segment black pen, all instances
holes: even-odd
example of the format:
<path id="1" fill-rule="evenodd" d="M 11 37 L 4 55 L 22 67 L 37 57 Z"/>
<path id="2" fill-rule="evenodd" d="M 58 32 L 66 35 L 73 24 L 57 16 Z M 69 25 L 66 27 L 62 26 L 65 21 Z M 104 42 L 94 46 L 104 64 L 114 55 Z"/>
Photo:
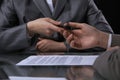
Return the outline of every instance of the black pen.
<path id="1" fill-rule="evenodd" d="M 70 26 L 64 24 L 68 24 L 68 22 L 64 23 L 65 22 L 62 22 L 59 27 L 63 28 L 67 30 L 76 30 L 81 28 L 74 28 Z"/>

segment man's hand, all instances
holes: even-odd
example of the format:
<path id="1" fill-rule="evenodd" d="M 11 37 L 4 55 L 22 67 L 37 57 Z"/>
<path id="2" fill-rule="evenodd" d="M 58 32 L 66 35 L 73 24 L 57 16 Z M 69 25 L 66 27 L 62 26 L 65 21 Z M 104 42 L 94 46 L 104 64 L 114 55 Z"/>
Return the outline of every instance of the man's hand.
<path id="1" fill-rule="evenodd" d="M 52 40 L 46 39 L 40 39 L 40 41 L 36 44 L 36 48 L 41 52 L 61 52 L 66 51 L 66 48 L 63 42 L 57 42 Z"/>
<path id="2" fill-rule="evenodd" d="M 68 22 L 68 25 L 74 28 L 78 28 L 76 30 L 72 30 L 70 31 L 64 30 L 63 35 L 66 39 L 66 40 L 70 45 L 71 47 L 81 50 L 82 49 L 86 49 L 95 47 L 99 47 L 106 48 L 107 47 L 109 34 L 103 32 L 98 30 L 95 28 L 89 25 L 82 23 L 83 24 L 70 22 L 69 24 Z"/>
<path id="3" fill-rule="evenodd" d="M 29 34 L 35 34 L 33 33 L 42 34 L 46 36 L 50 36 L 53 32 L 61 32 L 61 29 L 63 28 L 58 27 L 61 23 L 57 21 L 55 21 L 49 18 L 41 18 L 33 21 L 31 21 L 27 23 L 27 27 Z"/>

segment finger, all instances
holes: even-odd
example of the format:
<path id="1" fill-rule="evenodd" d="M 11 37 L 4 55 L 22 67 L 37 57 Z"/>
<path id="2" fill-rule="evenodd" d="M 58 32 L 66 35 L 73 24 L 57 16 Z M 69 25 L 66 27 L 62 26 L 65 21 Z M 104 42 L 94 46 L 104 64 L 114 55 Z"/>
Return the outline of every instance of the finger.
<path id="1" fill-rule="evenodd" d="M 38 38 L 39 41 L 40 39 L 40 41 L 44 39 L 42 38 Z"/>
<path id="2" fill-rule="evenodd" d="M 48 27 L 48 30 L 56 31 L 57 32 L 61 32 L 65 29 L 59 27 L 59 26 L 61 23 L 61 22 L 53 20 L 49 18 L 45 18 L 44 20 L 45 20 L 49 23 L 45 25 L 49 26 Z M 48 32 L 49 32 L 50 31 L 48 31 Z"/>
<path id="3" fill-rule="evenodd" d="M 75 28 L 82 29 L 83 25 L 82 23 L 69 22 L 68 25 L 71 27 Z"/>
<path id="4" fill-rule="evenodd" d="M 73 40 L 72 42 L 71 40 L 70 46 L 73 48 L 81 50 L 82 49 L 82 45 L 79 43 L 80 44 L 76 43 L 77 42 Z"/>
<path id="5" fill-rule="evenodd" d="M 48 37 L 53 36 L 51 35 L 55 32 L 51 29 L 47 29 L 46 31 L 46 35 L 45 38 Z"/>
<path id="6" fill-rule="evenodd" d="M 37 49 L 42 52 L 44 52 L 48 51 L 49 47 L 47 46 L 46 41 L 42 40 L 44 41 L 39 41 L 41 42 L 37 43 Z"/>
<path id="7" fill-rule="evenodd" d="M 36 45 L 36 49 L 38 49 L 38 50 L 42 48 L 44 45 L 43 41 L 39 41 Z"/>
<path id="8" fill-rule="evenodd" d="M 73 39 L 74 41 L 73 36 L 72 33 L 69 37 L 68 35 L 68 38 L 65 40 L 70 44 Z"/>
<path id="9" fill-rule="evenodd" d="M 75 48 L 75 44 L 73 40 L 72 42 L 71 40 L 70 47 Z"/>
<path id="10" fill-rule="evenodd" d="M 38 50 L 42 52 L 46 52 L 47 48 L 46 49 L 45 45 L 41 46 L 38 46 Z"/>
<path id="11" fill-rule="evenodd" d="M 58 32 L 62 33 L 64 29 L 59 27 L 60 26 L 52 25 L 54 24 L 49 24 L 49 29 L 54 31 L 57 32 Z"/>
<path id="12" fill-rule="evenodd" d="M 79 42 L 79 44 L 75 42 L 74 43 L 75 48 L 80 49 L 82 48 L 82 46 Z"/>
<path id="13" fill-rule="evenodd" d="M 68 26 L 68 23 L 64 23 L 63 26 Z"/>
<path id="14" fill-rule="evenodd" d="M 71 33 L 76 36 L 79 37 L 83 34 L 82 30 L 78 29 L 80 30 L 72 30 Z"/>
<path id="15" fill-rule="evenodd" d="M 46 20 L 51 23 L 55 25 L 60 25 L 62 23 L 60 21 L 56 21 L 52 19 L 48 18 Z"/>
<path id="16" fill-rule="evenodd" d="M 61 29 L 60 33 L 62 36 L 65 30 L 63 29 Z"/>
<path id="17" fill-rule="evenodd" d="M 39 51 L 43 52 L 45 52 L 47 51 L 47 47 L 46 49 L 44 45 L 43 47 L 40 46 L 38 47 Z M 46 53 L 44 53 L 44 54 L 45 54 Z"/>
<path id="18" fill-rule="evenodd" d="M 65 30 L 63 33 L 64 38 L 67 38 L 70 34 L 71 33 Z"/>
<path id="19" fill-rule="evenodd" d="M 57 32 L 63 32 L 64 29 L 59 27 L 61 24 L 61 22 L 60 21 L 56 21 L 52 19 L 48 18 L 46 20 L 50 23 L 52 23 L 48 25 L 51 26 L 50 29 Z"/>
<path id="20" fill-rule="evenodd" d="M 63 35 L 65 39 L 69 36 L 67 36 L 67 31 L 65 31 L 64 30 Z"/>

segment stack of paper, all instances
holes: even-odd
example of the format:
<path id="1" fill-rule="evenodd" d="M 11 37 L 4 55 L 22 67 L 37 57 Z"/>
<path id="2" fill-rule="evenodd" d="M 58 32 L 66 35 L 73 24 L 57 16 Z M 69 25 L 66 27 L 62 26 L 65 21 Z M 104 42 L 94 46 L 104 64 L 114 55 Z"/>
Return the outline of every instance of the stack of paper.
<path id="1" fill-rule="evenodd" d="M 60 56 L 56 55 L 49 55 L 45 56 L 31 56 L 23 60 L 16 65 L 23 66 L 69 66 L 76 65 L 74 66 L 85 65 L 93 65 L 94 63 L 94 62 L 98 56 L 99 55 L 93 55 L 89 56 L 91 55 L 86 56 L 76 55 L 58 55 Z"/>

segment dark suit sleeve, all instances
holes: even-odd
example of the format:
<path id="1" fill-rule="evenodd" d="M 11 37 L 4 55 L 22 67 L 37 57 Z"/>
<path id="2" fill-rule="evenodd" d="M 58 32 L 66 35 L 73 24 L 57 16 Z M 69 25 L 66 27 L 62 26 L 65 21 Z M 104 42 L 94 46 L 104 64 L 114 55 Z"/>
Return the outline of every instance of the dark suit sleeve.
<path id="1" fill-rule="evenodd" d="M 21 26 L 17 17 L 17 15 L 15 11 L 14 7 L 12 3 L 12 0 L 3 0 L 1 5 L 0 12 L 0 53 L 4 51 L 9 51 L 7 52 L 18 50 L 16 51 L 21 50 L 27 48 L 29 46 L 26 29 L 26 24 L 21 24 Z"/>
<path id="2" fill-rule="evenodd" d="M 104 53 L 98 57 L 94 64 L 94 67 L 95 69 L 100 75 L 101 76 L 105 78 L 105 80 L 120 80 L 120 48 L 118 49 L 117 49 L 110 51 Z"/>
<path id="3" fill-rule="evenodd" d="M 110 26 L 104 17 L 101 11 L 98 9 L 93 0 L 88 0 L 88 6 L 87 19 L 88 24 L 92 25 L 93 26 L 102 31 L 112 33 L 113 32 Z"/>
<path id="4" fill-rule="evenodd" d="M 113 34 L 112 37 L 112 41 L 111 45 L 112 47 L 116 46 L 120 46 L 120 35 Z"/>

